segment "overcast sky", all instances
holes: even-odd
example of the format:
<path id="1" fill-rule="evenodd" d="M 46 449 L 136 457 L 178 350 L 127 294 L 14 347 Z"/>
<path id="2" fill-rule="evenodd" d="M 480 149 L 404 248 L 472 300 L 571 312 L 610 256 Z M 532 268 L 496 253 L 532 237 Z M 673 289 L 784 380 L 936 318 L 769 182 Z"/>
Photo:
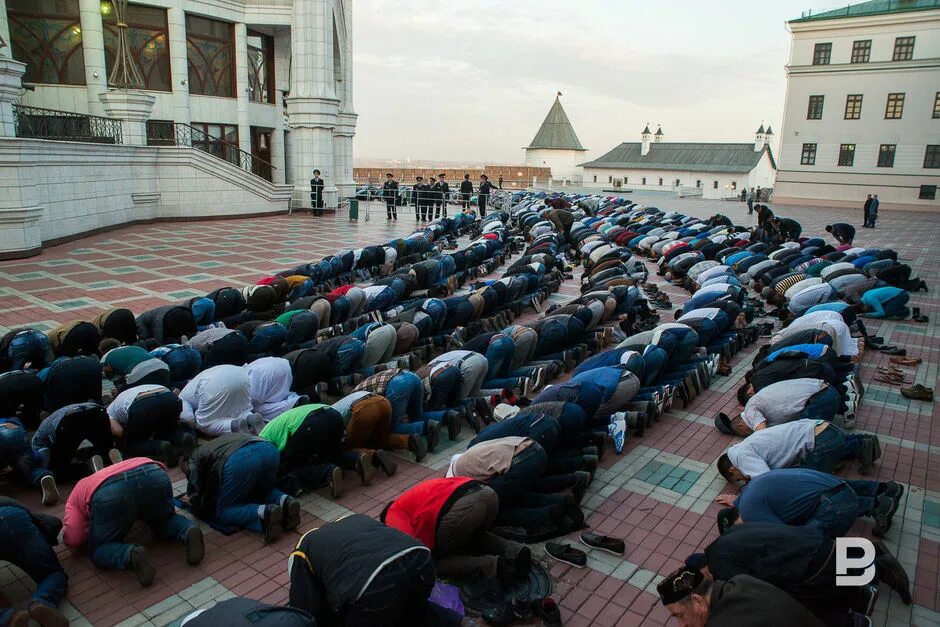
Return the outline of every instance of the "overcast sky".
<path id="1" fill-rule="evenodd" d="M 662 124 L 667 140 L 750 141 L 762 120 L 778 130 L 782 114 L 790 39 L 784 23 L 807 9 L 823 9 L 839 4 L 832 0 L 659 0 L 655 1 L 619 0 L 410 0 L 356 0 L 354 8 L 355 108 L 359 116 L 355 147 L 357 159 L 404 159 L 522 163 L 524 146 L 532 139 L 558 92 L 582 144 L 598 157 L 621 141 L 638 141 L 644 123 Z"/>

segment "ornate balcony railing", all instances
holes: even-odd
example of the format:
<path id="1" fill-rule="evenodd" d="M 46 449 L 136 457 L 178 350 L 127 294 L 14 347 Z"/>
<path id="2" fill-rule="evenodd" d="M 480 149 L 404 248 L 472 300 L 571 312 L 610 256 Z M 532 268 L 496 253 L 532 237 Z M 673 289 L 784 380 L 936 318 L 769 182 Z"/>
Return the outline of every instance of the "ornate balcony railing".
<path id="1" fill-rule="evenodd" d="M 271 181 L 273 177 L 274 166 L 267 162 L 249 153 L 242 150 L 236 145 L 219 138 L 209 135 L 202 130 L 186 124 L 167 122 L 149 122 L 147 129 L 147 137 L 148 145 L 157 146 L 189 146 L 200 150 L 231 163 L 250 173 Z"/>
<path id="2" fill-rule="evenodd" d="M 14 105 L 15 132 L 17 137 L 67 141 L 118 144 L 122 144 L 122 124 L 120 120 L 90 115 L 18 105 Z"/>

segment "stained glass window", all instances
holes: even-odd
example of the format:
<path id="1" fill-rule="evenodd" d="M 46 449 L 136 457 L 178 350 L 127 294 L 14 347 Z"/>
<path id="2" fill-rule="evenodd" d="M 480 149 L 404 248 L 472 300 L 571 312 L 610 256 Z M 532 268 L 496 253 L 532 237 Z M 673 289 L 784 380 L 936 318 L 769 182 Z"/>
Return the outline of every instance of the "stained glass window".
<path id="1" fill-rule="evenodd" d="M 247 39 L 249 83 L 249 96 L 252 101 L 263 103 L 272 104 L 276 102 L 274 86 L 274 37 L 254 32 L 249 32 Z"/>
<path id="2" fill-rule="evenodd" d="M 199 95 L 235 97 L 234 82 L 234 48 L 232 24 L 187 14 L 187 50 L 189 82 L 190 93 Z"/>
<path id="3" fill-rule="evenodd" d="M 167 20 L 165 9 L 128 4 L 126 21 L 128 25 L 126 33 L 131 56 L 144 80 L 144 88 L 149 90 L 166 91 L 172 90 Z M 107 69 L 109 76 L 115 56 L 118 29 L 116 23 L 113 6 L 110 0 L 104 0 L 100 3 L 104 28 L 104 39 Z"/>
<path id="4" fill-rule="evenodd" d="M 28 83 L 85 85 L 85 72 L 79 8 L 79 0 L 6 0 L 13 58 L 28 65 L 22 81 Z"/>

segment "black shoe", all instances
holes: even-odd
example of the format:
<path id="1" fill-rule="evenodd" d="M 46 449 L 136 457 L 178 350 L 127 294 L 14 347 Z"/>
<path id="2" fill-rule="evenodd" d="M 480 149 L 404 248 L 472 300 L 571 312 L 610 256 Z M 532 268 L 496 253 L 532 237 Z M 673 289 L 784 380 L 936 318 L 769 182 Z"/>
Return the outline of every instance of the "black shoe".
<path id="1" fill-rule="evenodd" d="M 195 565 L 201 562 L 205 553 L 204 537 L 202 531 L 199 527 L 193 526 L 188 529 L 184 541 L 186 549 L 186 561 L 188 565 Z"/>
<path id="2" fill-rule="evenodd" d="M 605 551 L 617 555 L 623 555 L 625 552 L 625 542 L 620 539 L 609 537 L 584 531 L 580 535 L 581 542 L 587 546 Z"/>
<path id="3" fill-rule="evenodd" d="M 420 463 L 428 454 L 428 448 L 425 440 L 422 435 L 412 434 L 409 437 L 409 450 L 414 454 L 416 463 Z"/>
<path id="4" fill-rule="evenodd" d="M 536 614 L 542 621 L 543 626 L 548 627 L 562 627 L 562 621 L 559 607 L 553 598 L 543 598 L 534 602 Z"/>
<path id="5" fill-rule="evenodd" d="M 375 467 L 373 463 L 373 454 L 370 450 L 360 453 L 356 463 L 356 470 L 360 477 L 362 485 L 368 485 L 371 481 L 375 472 Z"/>
<path id="6" fill-rule="evenodd" d="M 591 473 L 584 471 L 575 471 L 573 474 L 575 475 L 576 481 L 572 489 L 572 493 L 576 504 L 580 504 L 589 485 L 592 479 Z"/>
<path id="7" fill-rule="evenodd" d="M 443 417 L 443 423 L 447 426 L 448 438 L 451 441 L 455 440 L 459 435 L 461 430 L 461 421 L 462 416 L 461 412 L 455 411 L 446 411 Z"/>
<path id="8" fill-rule="evenodd" d="M 282 529 L 283 514 L 282 509 L 279 505 L 273 504 L 269 504 L 265 506 L 262 521 L 262 530 L 264 534 L 264 543 L 268 544 L 274 541 L 281 535 Z"/>
<path id="9" fill-rule="evenodd" d="M 548 555 L 553 558 L 579 568 L 586 566 L 587 558 L 586 554 L 582 551 L 574 548 L 569 545 L 555 542 L 547 542 L 545 545 L 545 550 Z"/>
<path id="10" fill-rule="evenodd" d="M 341 468 L 337 466 L 334 466 L 330 474 L 328 482 L 329 482 L 330 495 L 333 500 L 337 499 L 342 496 L 344 489 L 344 483 L 343 472 Z"/>
<path id="11" fill-rule="evenodd" d="M 284 500 L 282 510 L 283 514 L 282 523 L 282 529 L 285 531 L 291 531 L 299 527 L 301 514 L 300 502 L 293 498 L 289 497 Z"/>
<path id="12" fill-rule="evenodd" d="M 860 474 L 866 474 L 870 468 L 873 462 L 874 450 L 874 444 L 871 437 L 864 437 L 861 441 L 860 450 L 858 459 L 859 465 L 858 469 Z"/>
<path id="13" fill-rule="evenodd" d="M 502 627 L 517 623 L 531 621 L 534 615 L 533 604 L 529 601 L 514 599 L 513 600 L 504 602 L 494 608 L 484 610 L 482 617 L 487 624 L 496 627 Z"/>
<path id="14" fill-rule="evenodd" d="M 907 605 L 912 604 L 912 597 L 910 591 L 910 581 L 908 575 L 900 563 L 887 548 L 881 540 L 875 542 L 876 554 L 875 562 L 877 578 L 886 584 L 900 595 L 903 602 Z"/>
<path id="15" fill-rule="evenodd" d="M 892 498 L 883 495 L 877 497 L 875 507 L 871 514 L 875 524 L 873 531 L 874 535 L 880 537 L 884 536 L 890 528 L 892 523 L 892 515 L 897 507 L 896 502 Z"/>
<path id="16" fill-rule="evenodd" d="M 376 450 L 373 456 L 373 463 L 382 469 L 387 476 L 394 476 L 397 471 L 397 465 L 393 459 L 393 457 L 388 451 L 382 450 Z"/>
<path id="17" fill-rule="evenodd" d="M 436 421 L 428 420 L 425 427 L 425 434 L 427 438 L 427 448 L 428 452 L 434 452 L 439 442 L 441 427 L 441 423 Z"/>
<path id="18" fill-rule="evenodd" d="M 130 553 L 130 567 L 135 573 L 139 582 L 142 587 L 148 587 L 152 585 L 155 577 L 155 570 L 150 560 L 144 547 L 140 546 L 135 546 Z"/>
<path id="19" fill-rule="evenodd" d="M 879 487 L 878 493 L 879 495 L 883 494 L 895 500 L 896 504 L 900 502 L 904 493 L 904 488 L 902 484 L 894 481 L 889 481 L 885 483 L 882 483 Z"/>

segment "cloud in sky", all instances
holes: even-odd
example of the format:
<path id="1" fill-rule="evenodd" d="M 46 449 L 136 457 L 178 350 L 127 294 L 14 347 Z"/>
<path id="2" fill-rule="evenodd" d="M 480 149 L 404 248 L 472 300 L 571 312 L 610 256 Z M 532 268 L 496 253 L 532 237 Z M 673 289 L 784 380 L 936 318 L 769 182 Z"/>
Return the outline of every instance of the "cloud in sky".
<path id="1" fill-rule="evenodd" d="M 355 106 L 360 119 L 355 144 L 357 158 L 402 158 L 459 161 L 522 162 L 523 148 L 533 138 L 557 91 L 563 92 L 564 106 L 589 156 L 598 156 L 622 141 L 637 141 L 644 123 L 662 124 L 668 140 L 749 141 L 761 121 L 779 127 L 782 116 L 790 38 L 784 23 L 806 9 L 826 8 L 825 1 L 807 0 L 802 8 L 781 0 L 723 0 L 709 3 L 698 0 L 662 0 L 655 2 L 584 0 L 517 0 L 513 3 L 490 0 L 455 2 L 416 0 L 404 4 L 387 0 L 356 0 L 354 15 Z"/>

